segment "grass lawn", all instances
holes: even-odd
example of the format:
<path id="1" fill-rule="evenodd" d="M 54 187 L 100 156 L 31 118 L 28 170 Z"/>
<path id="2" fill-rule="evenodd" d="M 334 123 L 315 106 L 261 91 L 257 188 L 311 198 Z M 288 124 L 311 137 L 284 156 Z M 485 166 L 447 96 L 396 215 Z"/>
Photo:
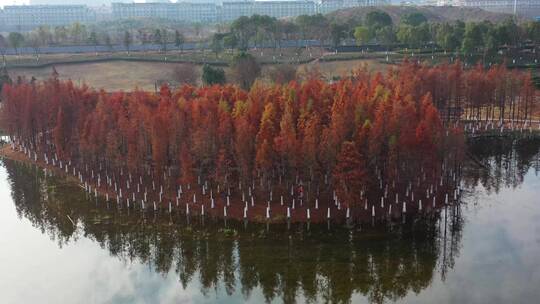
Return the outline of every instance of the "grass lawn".
<path id="1" fill-rule="evenodd" d="M 108 90 L 130 90 L 136 87 L 147 90 L 154 90 L 156 81 L 172 79 L 174 64 L 119 61 L 113 62 L 89 63 L 62 65 L 55 66 L 60 78 L 65 79 L 70 79 L 77 84 L 85 84 L 99 89 L 102 88 Z M 24 76 L 28 78 L 34 77 L 39 80 L 47 79 L 52 74 L 52 67 L 46 67 L 44 68 L 15 68 L 9 70 L 10 76 L 14 79 L 18 76 Z"/>
<path id="2" fill-rule="evenodd" d="M 146 90 L 154 90 L 156 83 L 168 82 L 175 86 L 179 83 L 174 82 L 173 71 L 177 63 L 152 62 L 111 61 L 113 62 L 105 62 L 70 64 L 54 65 L 61 79 L 70 79 L 77 84 L 83 84 L 100 89 L 104 89 L 113 91 L 118 90 L 131 90 L 136 87 Z M 298 65 L 298 73 L 301 74 L 311 68 L 317 68 L 327 79 L 331 79 L 335 76 L 343 76 L 348 74 L 354 69 L 363 64 L 367 64 L 369 68 L 375 71 L 382 71 L 388 68 L 387 64 L 380 63 L 376 60 L 370 59 L 355 59 L 357 60 L 322 62 L 315 62 Z M 44 67 L 42 68 L 13 68 L 9 69 L 10 76 L 15 79 L 19 76 L 23 76 L 29 79 L 32 77 L 41 80 L 48 78 L 52 72 L 52 67 Z M 265 77 L 265 71 L 271 67 L 271 65 L 263 65 L 262 77 L 266 81 L 271 81 Z M 224 68 L 229 79 L 231 79 L 229 73 L 229 68 Z M 200 75 L 201 66 L 197 66 Z"/>

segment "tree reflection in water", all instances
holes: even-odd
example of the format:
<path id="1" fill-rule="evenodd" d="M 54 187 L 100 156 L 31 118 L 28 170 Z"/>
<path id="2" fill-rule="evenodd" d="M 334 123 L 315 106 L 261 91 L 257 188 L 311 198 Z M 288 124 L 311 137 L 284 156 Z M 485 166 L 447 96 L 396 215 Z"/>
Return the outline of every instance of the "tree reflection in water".
<path id="1" fill-rule="evenodd" d="M 540 149 L 540 140 L 537 138 L 523 138 L 519 139 L 505 138 L 479 138 L 468 142 L 469 155 L 471 160 L 470 165 L 465 167 L 462 178 L 462 182 L 465 187 L 471 189 L 480 184 L 489 192 L 498 193 L 502 187 L 515 188 L 523 182 L 525 174 L 533 167 L 537 174 L 540 170 L 540 161 L 538 156 Z"/>
<path id="2" fill-rule="evenodd" d="M 247 227 L 239 222 L 197 217 L 187 220 L 184 215 L 163 213 L 156 214 L 117 209 L 114 204 L 109 205 L 86 195 L 78 186 L 63 179 L 45 175 L 40 168 L 4 160 L 8 174 L 18 215 L 27 218 L 38 228 L 62 246 L 84 236 L 98 243 L 112 254 L 125 261 L 139 261 L 150 265 L 156 272 L 165 274 L 174 269 L 183 288 L 194 280 L 199 280 L 204 295 L 221 285 L 229 296 L 239 289 L 247 299 L 254 288 L 260 288 L 267 301 L 279 298 L 287 303 L 295 302 L 299 295 L 311 302 L 350 302 L 353 294 L 365 295 L 372 303 L 382 303 L 388 300 L 397 300 L 411 292 L 418 293 L 430 285 L 438 270 L 443 281 L 459 253 L 463 223 L 459 207 L 444 208 L 435 214 L 398 225 L 390 224 L 359 226 L 352 229 L 340 226 L 312 225 L 308 230 L 305 224 L 292 225 L 289 230 L 285 225 L 268 226 L 250 223 Z M 515 187 L 523 181 L 523 176 L 531 166 L 539 168 L 538 155 L 540 140 L 503 140 L 494 142 L 481 139 L 469 144 L 471 161 L 463 167 L 462 186 L 472 190 L 480 183 L 489 191 L 497 191 L 503 186 Z"/>

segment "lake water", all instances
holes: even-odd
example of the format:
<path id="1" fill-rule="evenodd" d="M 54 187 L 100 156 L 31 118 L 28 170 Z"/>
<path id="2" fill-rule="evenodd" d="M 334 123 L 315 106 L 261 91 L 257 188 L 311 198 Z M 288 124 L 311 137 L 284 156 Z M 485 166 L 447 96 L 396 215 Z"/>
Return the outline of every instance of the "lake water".
<path id="1" fill-rule="evenodd" d="M 471 146 L 462 179 L 463 196 L 461 205 L 441 209 L 438 214 L 397 225 L 358 225 L 351 229 L 340 225 L 280 225 L 248 224 L 209 218 L 186 218 L 182 215 L 129 213 L 86 197 L 79 187 L 56 177 L 45 177 L 41 169 L 5 160 L 0 168 L 0 303 L 260 303 L 265 302 L 286 303 L 323 302 L 368 303 L 536 303 L 540 300 L 540 181 L 539 140 L 479 142 Z"/>

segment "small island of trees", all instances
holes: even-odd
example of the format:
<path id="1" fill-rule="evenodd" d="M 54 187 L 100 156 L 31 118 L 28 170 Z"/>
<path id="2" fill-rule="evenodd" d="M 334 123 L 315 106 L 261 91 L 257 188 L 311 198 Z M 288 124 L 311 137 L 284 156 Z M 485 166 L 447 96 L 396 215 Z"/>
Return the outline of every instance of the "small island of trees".
<path id="1" fill-rule="evenodd" d="M 371 73 L 362 68 L 332 84 L 313 77 L 304 81 L 273 85 L 257 82 L 248 90 L 233 85 L 219 84 L 200 87 L 185 85 L 173 90 L 164 84 L 157 93 L 135 90 L 131 92 L 106 92 L 60 80 L 55 75 L 43 82 L 19 80 L 3 87 L 2 128 L 12 137 L 12 148 L 21 150 L 34 161 L 76 177 L 87 191 L 107 201 L 115 201 L 120 208 L 135 208 L 145 210 L 179 210 L 188 214 L 207 214 L 260 221 L 266 220 L 321 221 L 328 219 L 358 219 L 380 217 L 396 218 L 408 213 L 421 212 L 448 204 L 459 197 L 459 177 L 465 139 L 463 119 L 499 128 L 509 124 L 530 127 L 536 105 L 535 91 L 529 74 L 507 70 L 504 66 L 464 69 L 460 62 L 432 67 L 406 61 L 384 73 Z"/>

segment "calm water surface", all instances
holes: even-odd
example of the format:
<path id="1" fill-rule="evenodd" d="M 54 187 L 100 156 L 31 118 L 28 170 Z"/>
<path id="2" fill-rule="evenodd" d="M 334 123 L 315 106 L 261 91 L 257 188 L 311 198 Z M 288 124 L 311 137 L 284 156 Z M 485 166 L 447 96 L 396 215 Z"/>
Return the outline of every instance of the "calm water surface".
<path id="1" fill-rule="evenodd" d="M 350 229 L 336 225 L 310 226 L 270 226 L 229 222 L 223 220 L 192 218 L 189 222 L 181 215 L 128 213 L 89 198 L 76 186 L 56 177 L 44 177 L 43 170 L 3 160 L 0 169 L 0 303 L 256 303 L 267 302 L 434 303 L 538 303 L 540 299 L 540 187 L 539 141 L 522 141 L 518 143 L 502 142 L 478 143 L 472 146 L 462 181 L 464 192 L 461 206 L 448 208 L 426 218 L 408 221 L 402 225 L 363 225 Z"/>

